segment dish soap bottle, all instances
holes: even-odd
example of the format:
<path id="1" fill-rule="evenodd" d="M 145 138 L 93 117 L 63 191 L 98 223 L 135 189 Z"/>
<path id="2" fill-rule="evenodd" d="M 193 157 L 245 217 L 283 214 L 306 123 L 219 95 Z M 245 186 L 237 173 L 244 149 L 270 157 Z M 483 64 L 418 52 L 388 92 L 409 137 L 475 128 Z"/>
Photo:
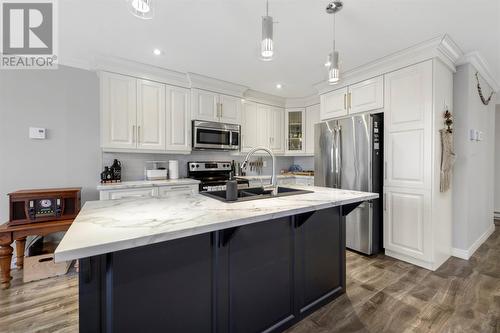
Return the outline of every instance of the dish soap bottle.
<path id="1" fill-rule="evenodd" d="M 238 187 L 237 180 L 233 178 L 233 174 L 231 171 L 229 178 L 229 179 L 226 184 L 226 201 L 236 201 L 238 196 Z"/>

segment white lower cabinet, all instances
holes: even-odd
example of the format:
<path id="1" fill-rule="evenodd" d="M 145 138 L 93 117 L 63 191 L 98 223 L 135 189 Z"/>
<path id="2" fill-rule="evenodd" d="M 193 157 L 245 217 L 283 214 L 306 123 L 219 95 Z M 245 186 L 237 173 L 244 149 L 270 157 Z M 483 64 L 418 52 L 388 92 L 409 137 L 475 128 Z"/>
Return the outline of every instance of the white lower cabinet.
<path id="1" fill-rule="evenodd" d="M 297 185 L 310 186 L 314 186 L 314 177 L 302 178 L 296 177 L 295 180 L 295 184 Z"/>
<path id="2" fill-rule="evenodd" d="M 384 192 L 384 245 L 387 255 L 396 256 L 400 255 L 405 256 L 427 262 L 431 254 L 431 241 L 433 239 L 429 236 L 431 232 L 431 208 L 430 195 L 426 190 L 410 189 L 386 188 Z"/>
<path id="3" fill-rule="evenodd" d="M 198 185 L 178 185 L 174 186 L 164 186 L 158 187 L 158 196 L 163 198 L 170 197 L 177 197 L 185 195 L 190 195 L 198 193 L 199 188 Z"/>
<path id="4" fill-rule="evenodd" d="M 156 189 L 153 187 L 146 187 L 142 188 L 131 188 L 127 189 L 107 190 L 100 191 L 100 200 L 109 200 L 129 198 L 144 198 L 156 196 Z"/>

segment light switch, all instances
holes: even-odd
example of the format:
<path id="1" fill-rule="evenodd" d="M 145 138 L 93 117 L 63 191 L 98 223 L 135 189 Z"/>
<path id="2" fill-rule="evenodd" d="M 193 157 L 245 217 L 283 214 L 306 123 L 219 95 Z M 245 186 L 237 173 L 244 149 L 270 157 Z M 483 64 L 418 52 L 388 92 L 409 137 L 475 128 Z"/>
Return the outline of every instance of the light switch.
<path id="1" fill-rule="evenodd" d="M 483 141 L 483 138 L 484 136 L 482 131 L 477 131 L 477 133 L 476 140 L 479 141 Z"/>
<path id="2" fill-rule="evenodd" d="M 29 138 L 32 139 L 42 139 L 40 140 L 46 139 L 46 129 L 44 128 L 29 127 Z"/>

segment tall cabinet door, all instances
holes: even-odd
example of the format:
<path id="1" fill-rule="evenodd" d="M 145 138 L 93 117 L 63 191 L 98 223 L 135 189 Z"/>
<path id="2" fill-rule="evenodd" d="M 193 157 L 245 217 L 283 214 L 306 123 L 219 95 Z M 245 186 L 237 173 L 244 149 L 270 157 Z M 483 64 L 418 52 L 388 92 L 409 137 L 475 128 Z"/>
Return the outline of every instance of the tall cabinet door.
<path id="1" fill-rule="evenodd" d="M 166 147 L 167 151 L 191 152 L 191 132 L 190 101 L 189 90 L 182 88 L 170 86 L 166 86 Z"/>
<path id="2" fill-rule="evenodd" d="M 271 150 L 275 153 L 284 153 L 284 131 L 285 111 L 284 109 L 275 107 L 270 107 L 268 111 L 268 126 L 269 146 Z"/>
<path id="3" fill-rule="evenodd" d="M 219 118 L 220 122 L 226 123 L 237 124 L 241 124 L 241 115 L 242 103 L 241 98 L 225 95 L 219 95 L 220 110 L 219 113 L 220 117 Z"/>
<path id="4" fill-rule="evenodd" d="M 397 187 L 430 189 L 431 177 L 432 140 L 431 136 L 432 118 L 432 61 L 428 61 L 390 73 L 385 76 L 385 116 L 384 120 L 385 146 L 384 154 L 385 164 L 385 187 Z"/>
<path id="5" fill-rule="evenodd" d="M 258 145 L 259 141 L 259 135 L 258 131 L 259 123 L 258 115 L 257 104 L 252 102 L 245 102 L 244 105 L 242 115 L 242 125 L 241 129 L 242 133 L 241 151 L 246 152 Z"/>
<path id="6" fill-rule="evenodd" d="M 197 89 L 192 89 L 192 120 L 218 121 L 219 99 L 219 95 L 213 92 Z"/>
<path id="7" fill-rule="evenodd" d="M 137 80 L 137 87 L 137 139 L 139 149 L 156 150 L 165 150 L 166 146 L 165 129 L 166 129 L 165 116 L 165 85 L 160 83 L 144 80 Z"/>
<path id="8" fill-rule="evenodd" d="M 306 146 L 305 150 L 306 154 L 310 155 L 314 154 L 315 139 L 314 133 L 315 125 L 320 122 L 320 106 L 321 105 L 317 104 L 306 108 L 305 116 L 306 120 L 305 135 L 305 140 Z"/>
<path id="9" fill-rule="evenodd" d="M 117 74 L 103 72 L 100 74 L 101 88 L 101 128 L 102 148 L 108 148 L 136 149 L 136 79 L 131 77 Z"/>
<path id="10" fill-rule="evenodd" d="M 386 188 L 384 192 L 384 247 L 387 254 L 393 256 L 393 252 L 421 260 L 427 261 L 431 261 L 432 236 L 431 215 L 431 207 L 429 191 L 414 189 L 392 188 Z"/>
<path id="11" fill-rule="evenodd" d="M 286 126 L 286 153 L 291 155 L 296 154 L 303 154 L 305 151 L 305 108 L 298 108 L 296 109 L 286 109 L 286 118 L 285 122 Z"/>

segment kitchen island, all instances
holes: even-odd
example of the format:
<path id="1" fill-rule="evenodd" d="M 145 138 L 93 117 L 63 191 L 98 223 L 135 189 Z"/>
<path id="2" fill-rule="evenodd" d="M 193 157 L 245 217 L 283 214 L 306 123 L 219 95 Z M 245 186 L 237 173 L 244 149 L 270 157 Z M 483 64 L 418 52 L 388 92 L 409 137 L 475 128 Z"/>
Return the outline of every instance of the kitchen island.
<path id="1" fill-rule="evenodd" d="M 80 259 L 79 290 L 80 332 L 279 332 L 299 321 L 311 312 L 345 292 L 345 216 L 361 202 L 377 198 L 377 194 L 316 187 L 307 187 L 312 193 L 233 203 L 225 203 L 200 194 L 168 199 L 161 198 L 130 199 L 87 202 L 56 250 L 56 261 Z"/>

